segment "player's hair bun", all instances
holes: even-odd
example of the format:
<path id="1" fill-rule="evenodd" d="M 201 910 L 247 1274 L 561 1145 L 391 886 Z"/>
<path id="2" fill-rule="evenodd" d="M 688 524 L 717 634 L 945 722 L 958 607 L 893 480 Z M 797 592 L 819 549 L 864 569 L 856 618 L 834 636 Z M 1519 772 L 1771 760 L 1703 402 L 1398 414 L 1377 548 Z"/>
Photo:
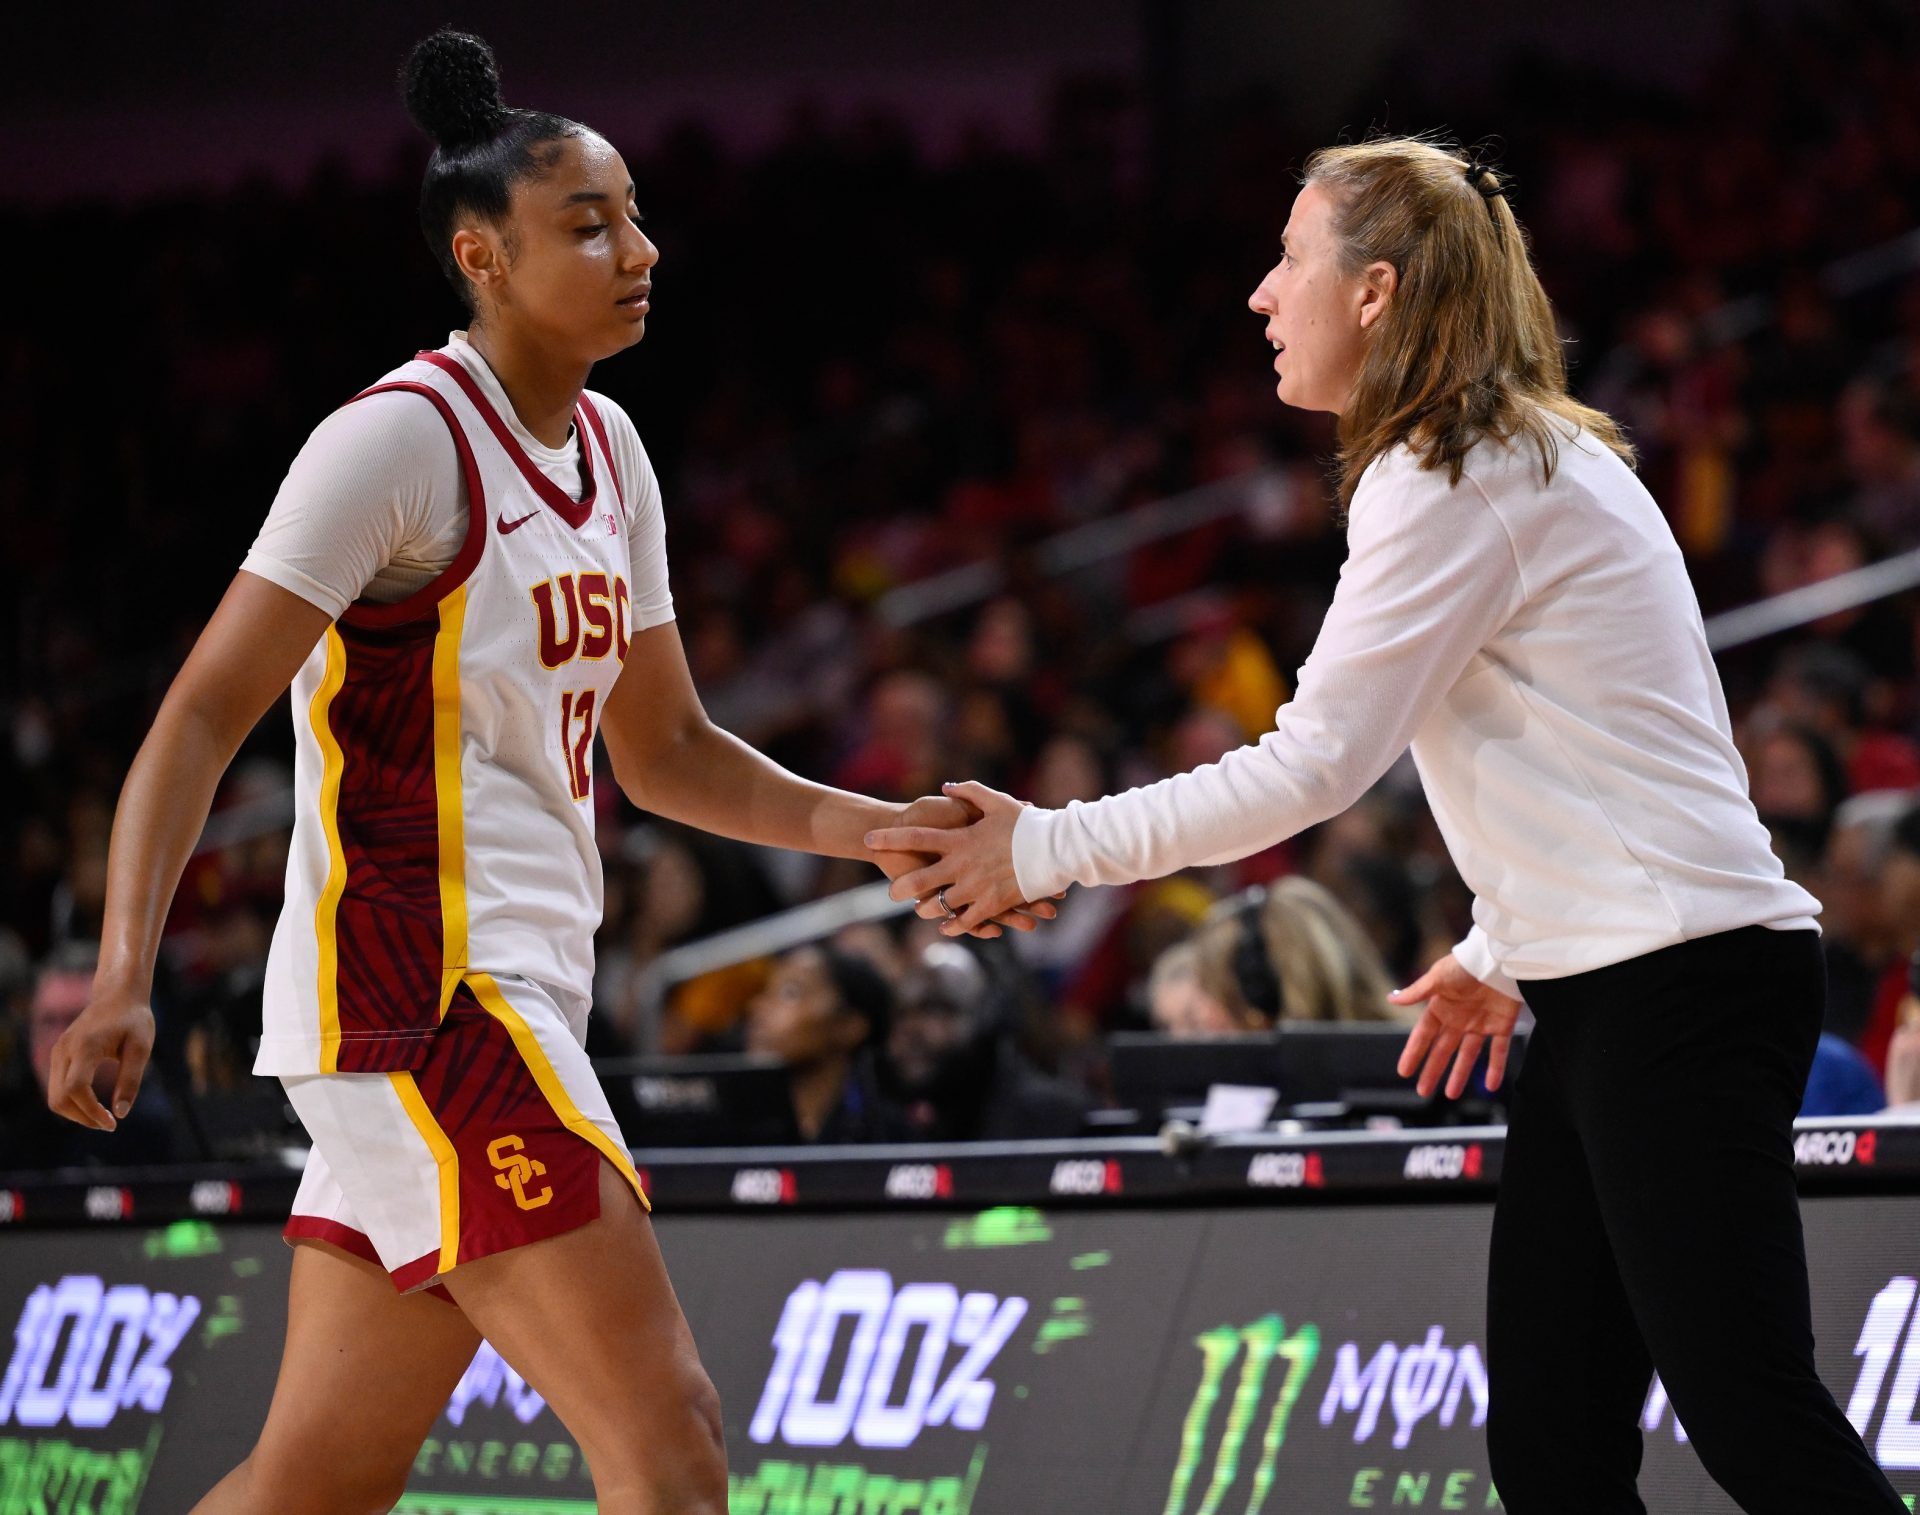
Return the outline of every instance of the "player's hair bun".
<path id="1" fill-rule="evenodd" d="M 410 53 L 403 70 L 406 107 L 416 123 L 443 150 L 455 150 L 490 139 L 500 131 L 510 114 L 501 97 L 497 68 L 492 51 L 480 37 L 443 27 L 418 43 Z"/>
<path id="2" fill-rule="evenodd" d="M 413 46 L 400 73 L 406 107 L 419 126 L 438 146 L 424 168 L 419 214 L 422 234 L 446 278 L 472 314 L 477 311 L 472 283 L 452 253 L 455 228 L 473 219 L 504 228 L 512 215 L 514 185 L 541 176 L 553 166 L 547 145 L 588 134 L 582 124 L 545 111 L 507 107 L 502 100 L 493 52 L 480 37 L 444 27 Z"/>

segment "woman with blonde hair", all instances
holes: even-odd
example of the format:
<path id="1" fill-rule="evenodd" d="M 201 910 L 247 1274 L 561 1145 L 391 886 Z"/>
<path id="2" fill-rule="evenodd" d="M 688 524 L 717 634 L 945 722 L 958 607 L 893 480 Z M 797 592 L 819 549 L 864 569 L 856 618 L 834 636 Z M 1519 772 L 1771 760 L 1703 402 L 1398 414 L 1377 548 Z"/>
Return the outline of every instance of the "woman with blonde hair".
<path id="1" fill-rule="evenodd" d="M 1754 809 L 1683 558 L 1615 423 L 1570 397 L 1552 312 L 1497 169 L 1425 140 L 1397 138 L 1327 149 L 1309 159 L 1276 265 L 1248 301 L 1265 322 L 1283 403 L 1339 415 L 1338 498 L 1348 517 L 1349 553 L 1317 643 L 1271 733 L 1207 766 L 1119 796 L 1042 811 L 973 784 L 948 788 L 984 812 L 967 830 L 884 829 L 868 844 L 935 855 L 893 885 L 954 934 L 1070 884 L 1117 884 L 1249 855 L 1344 811 L 1410 746 L 1436 820 L 1476 903 L 1468 937 L 1392 1000 L 1423 1007 L 1401 1069 L 1458 1096 L 1483 1048 L 1497 1087 L 1523 994 L 1538 1022 L 1514 1098 L 1489 1261 L 1489 1439 L 1493 1478 L 1512 1515 L 1638 1512 L 1639 1414 L 1655 1367 L 1707 1470 L 1749 1512 L 1900 1512 L 1904 1507 L 1817 1376 L 1790 1135 L 1822 1021 L 1824 981 L 1815 898 L 1785 877 Z"/>
<path id="2" fill-rule="evenodd" d="M 1322 886 L 1303 876 L 1289 876 L 1218 905 L 1192 937 L 1161 956 L 1170 960 L 1164 981 L 1190 982 L 1199 993 L 1187 997 L 1206 1013 L 1185 1015 L 1169 1028 L 1180 1034 L 1212 1034 L 1266 1030 L 1283 1021 L 1412 1021 L 1412 1014 L 1389 1001 L 1392 986 L 1377 948 L 1342 904 Z M 1155 962 L 1155 979 L 1163 978 L 1160 961 Z"/>

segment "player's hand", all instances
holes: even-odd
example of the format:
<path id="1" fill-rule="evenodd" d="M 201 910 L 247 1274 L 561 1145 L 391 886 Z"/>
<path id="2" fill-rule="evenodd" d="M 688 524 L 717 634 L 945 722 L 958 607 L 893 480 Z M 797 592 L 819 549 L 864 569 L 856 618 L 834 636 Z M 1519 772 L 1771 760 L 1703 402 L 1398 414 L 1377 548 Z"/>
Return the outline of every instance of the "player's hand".
<path id="1" fill-rule="evenodd" d="M 933 853 L 884 846 L 873 847 L 875 842 L 903 832 L 951 832 L 980 819 L 981 811 L 958 796 L 954 785 L 948 794 L 923 797 L 903 808 L 894 827 L 870 834 L 869 846 L 874 848 L 874 860 L 891 881 L 936 862 Z M 1040 921 L 1053 919 L 1058 912 L 1050 901 L 1027 904 L 1023 902 L 984 921 L 969 933 L 987 940 L 1000 936 L 1003 927 L 1023 931 L 1035 930 Z M 925 918 L 942 919 L 940 908 L 929 898 L 917 911 Z M 908 897 L 895 890 L 895 899 Z"/>
<path id="2" fill-rule="evenodd" d="M 1419 1071 L 1417 1087 L 1421 1097 L 1431 1097 L 1445 1075 L 1447 1097 L 1458 1100 L 1464 1093 L 1483 1046 L 1488 1052 L 1487 1089 L 1496 1090 L 1502 1081 L 1521 1002 L 1477 980 L 1449 954 L 1438 960 L 1414 983 L 1389 995 L 1391 1003 L 1408 1006 L 1426 1000 L 1425 1010 L 1413 1028 L 1397 1065 L 1400 1076 L 1409 1078 Z M 1446 1075 L 1449 1058 L 1453 1064 L 1450 1077 Z"/>
<path id="3" fill-rule="evenodd" d="M 922 854 L 922 865 L 895 878 L 890 892 L 896 900 L 915 899 L 921 918 L 940 921 L 942 933 L 950 937 L 975 933 L 996 920 L 1007 921 L 1024 913 L 1030 920 L 1022 929 L 1032 929 L 1033 919 L 1050 919 L 1056 913 L 1051 901 L 1024 901 L 1012 865 L 1012 833 L 1023 803 L 977 783 L 943 785 L 945 797 L 964 802 L 978 818 L 961 830 L 940 830 L 908 825 L 869 834 L 868 845 L 875 849 Z M 943 890 L 951 917 L 942 909 L 938 894 Z"/>
<path id="4" fill-rule="evenodd" d="M 95 997 L 55 1043 L 51 1053 L 47 1100 L 50 1110 L 81 1125 L 111 1132 L 132 1107 L 151 1054 L 155 1035 L 154 1017 L 143 995 L 97 988 Z M 95 1074 L 104 1062 L 118 1062 L 110 1112 L 100 1103 L 94 1088 Z"/>
<path id="5" fill-rule="evenodd" d="M 895 809 L 894 826 L 944 830 L 964 827 L 977 818 L 977 813 L 961 801 L 944 796 L 927 796 Z M 884 833 L 872 833 L 867 839 L 874 862 L 890 881 L 924 866 L 931 861 L 930 855 L 913 851 L 872 849 L 872 837 Z"/>

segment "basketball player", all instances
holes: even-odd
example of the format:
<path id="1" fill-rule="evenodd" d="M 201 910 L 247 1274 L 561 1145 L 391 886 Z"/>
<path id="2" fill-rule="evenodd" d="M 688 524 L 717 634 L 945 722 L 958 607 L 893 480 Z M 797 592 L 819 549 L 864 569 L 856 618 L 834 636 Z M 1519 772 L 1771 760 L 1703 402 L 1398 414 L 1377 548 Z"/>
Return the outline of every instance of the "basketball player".
<path id="1" fill-rule="evenodd" d="M 490 52 L 476 38 L 442 31 L 415 48 L 407 70 L 408 108 L 436 143 L 420 203 L 426 240 L 473 317 L 468 328 L 402 365 L 319 425 L 292 468 L 253 549 L 168 694 L 127 780 L 113 834 L 103 957 L 90 1004 L 53 1051 L 49 1105 L 80 1123 L 110 1130 L 132 1105 L 153 1041 L 150 983 L 167 906 L 226 764 L 249 729 L 290 683 L 297 742 L 295 827 L 284 908 L 271 947 L 257 1072 L 279 1076 L 315 1144 L 285 1234 L 296 1245 L 283 1369 L 257 1446 L 196 1508 L 204 1515 L 372 1515 L 400 1497 L 414 1456 L 483 1335 L 552 1405 L 585 1454 L 602 1512 L 724 1515 L 726 1480 L 718 1406 L 661 1263 L 638 1178 L 582 1048 L 603 894 L 592 825 L 594 734 L 601 733 L 623 792 L 650 812 L 755 843 L 857 858 L 866 831 L 901 819 L 901 809 L 802 781 L 710 724 L 691 685 L 669 598 L 660 490 L 632 423 L 617 405 L 584 389 L 591 366 L 642 339 L 658 252 L 639 226 L 627 166 L 608 143 L 575 121 L 502 105 Z M 111 1114 L 93 1093 L 96 1069 L 117 1060 Z M 910 817 L 954 825 L 966 810 L 945 800 Z M 1029 930 L 1047 904 L 1005 920 Z"/>

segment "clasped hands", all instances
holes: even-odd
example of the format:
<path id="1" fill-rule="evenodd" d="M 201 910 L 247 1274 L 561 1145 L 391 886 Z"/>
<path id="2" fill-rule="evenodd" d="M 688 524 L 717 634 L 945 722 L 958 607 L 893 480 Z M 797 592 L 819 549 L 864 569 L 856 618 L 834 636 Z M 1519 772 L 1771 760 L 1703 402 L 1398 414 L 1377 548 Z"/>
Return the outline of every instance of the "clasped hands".
<path id="1" fill-rule="evenodd" d="M 944 936 L 998 937 L 1004 929 L 1030 931 L 1057 914 L 1052 900 L 1025 901 L 1014 873 L 1012 835 L 1024 803 L 978 783 L 943 784 L 942 793 L 915 801 L 902 812 L 898 825 L 869 832 L 864 841 L 891 882 L 890 894 L 896 901 L 915 900 L 918 915 L 939 922 Z"/>
<path id="2" fill-rule="evenodd" d="M 1023 803 L 978 783 L 944 784 L 941 795 L 917 800 L 902 813 L 901 824 L 869 833 L 864 840 L 891 881 L 890 892 L 895 900 L 914 900 L 921 918 L 939 921 L 944 935 L 997 937 L 1003 928 L 1030 931 L 1057 914 L 1051 900 L 1025 901 L 1015 875 L 1012 837 Z M 1488 1057 L 1487 1088 L 1496 1090 L 1501 1083 L 1521 1002 L 1475 979 L 1449 953 L 1413 983 L 1389 996 L 1396 1006 L 1425 1005 L 1398 1062 L 1401 1076 L 1416 1078 L 1420 1095 L 1429 1097 L 1444 1084 L 1449 1099 L 1463 1096 L 1482 1050 Z"/>

